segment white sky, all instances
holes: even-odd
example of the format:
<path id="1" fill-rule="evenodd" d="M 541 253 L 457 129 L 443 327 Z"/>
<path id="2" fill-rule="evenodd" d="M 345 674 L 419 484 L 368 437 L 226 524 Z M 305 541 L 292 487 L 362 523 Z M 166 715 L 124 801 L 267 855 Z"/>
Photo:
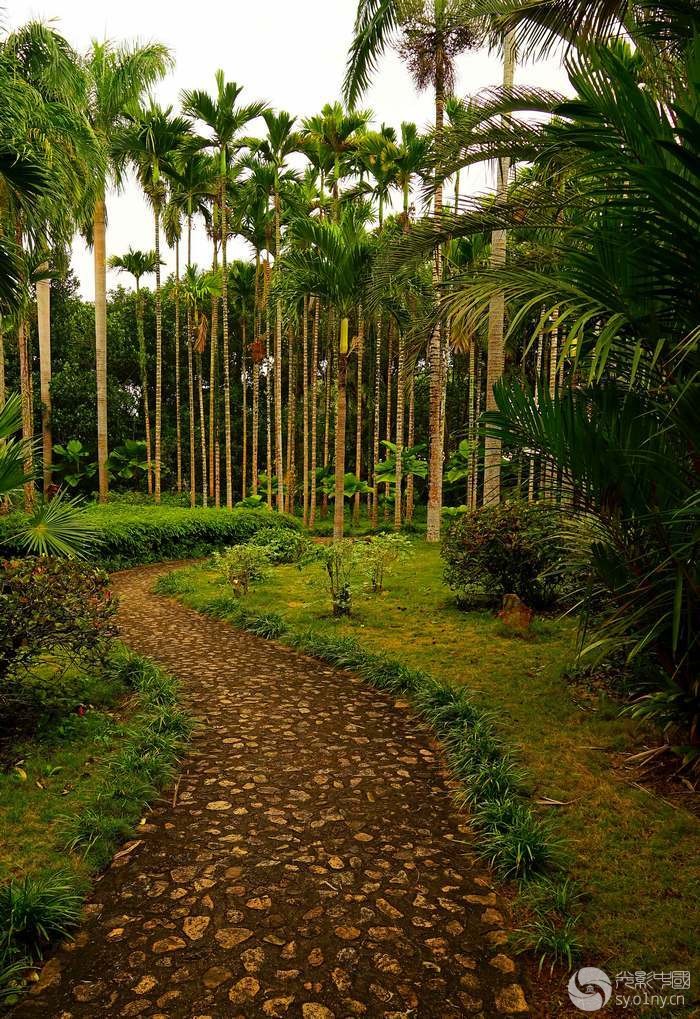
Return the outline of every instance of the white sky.
<path id="1" fill-rule="evenodd" d="M 261 99 L 303 117 L 319 112 L 324 103 L 339 98 L 357 0 L 200 0 L 195 4 L 174 0 L 114 0 L 108 4 L 90 0 L 18 0 L 6 12 L 6 25 L 11 29 L 30 19 L 54 20 L 55 26 L 79 52 L 87 49 L 91 38 L 122 40 L 158 40 L 170 47 L 177 63 L 174 70 L 154 91 L 158 102 L 176 105 L 181 88 L 203 88 L 213 93 L 215 69 L 223 68 L 227 78 L 245 86 L 242 101 Z M 361 104 L 373 110 L 377 121 L 399 126 L 402 120 L 413 120 L 421 127 L 427 126 L 433 113 L 430 93 L 417 94 L 407 71 L 393 52 L 385 54 L 374 83 Z M 153 246 L 152 215 L 133 183 L 120 194 L 108 197 L 108 255 L 122 253 L 130 246 L 149 249 Z M 458 62 L 457 95 L 468 95 L 500 82 L 499 57 L 481 51 L 463 55 Z M 567 80 L 557 59 L 520 66 L 515 81 L 564 90 Z M 92 254 L 79 239 L 74 245 L 73 266 L 85 297 L 93 297 Z M 462 184 L 462 192 L 477 192 L 493 185 L 493 170 L 486 166 L 471 169 Z M 193 258 L 208 266 L 212 255 L 202 230 L 193 240 Z M 247 247 L 242 241 L 231 254 L 247 257 Z M 164 253 L 168 271 L 175 267 Z M 111 273 L 108 287 L 118 281 Z"/>

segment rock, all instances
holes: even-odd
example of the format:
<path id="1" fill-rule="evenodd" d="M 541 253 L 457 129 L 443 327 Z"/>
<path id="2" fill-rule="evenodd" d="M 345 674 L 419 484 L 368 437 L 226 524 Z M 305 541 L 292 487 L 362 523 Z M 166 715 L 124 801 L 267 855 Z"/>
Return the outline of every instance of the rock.
<path id="1" fill-rule="evenodd" d="M 211 921 L 209 916 L 202 915 L 200 916 L 193 916 L 187 917 L 184 922 L 183 927 L 185 934 L 193 941 L 201 939 L 205 932 Z"/>
<path id="2" fill-rule="evenodd" d="M 272 903 L 269 896 L 265 895 L 260 897 L 252 898 L 246 902 L 246 906 L 251 909 L 263 911 L 271 908 Z"/>
<path id="3" fill-rule="evenodd" d="M 215 939 L 222 948 L 231 949 L 246 941 L 253 936 L 253 931 L 245 928 L 222 928 L 215 932 Z"/>
<path id="4" fill-rule="evenodd" d="M 501 1013 L 523 1013 L 529 1011 L 522 988 L 517 984 L 512 984 L 496 994 L 495 1001 L 497 1011 Z"/>
<path id="5" fill-rule="evenodd" d="M 231 971 L 224 968 L 215 966 L 205 972 L 203 978 L 203 983 L 206 988 L 211 990 L 215 989 L 228 980 L 232 975 Z"/>
<path id="6" fill-rule="evenodd" d="M 325 1006 L 318 1003 L 309 1002 L 302 1005 L 302 1013 L 303 1019 L 335 1019 L 335 1014 Z"/>
<path id="7" fill-rule="evenodd" d="M 361 931 L 357 928 L 353 926 L 339 926 L 335 928 L 335 934 L 343 940 L 355 940 L 361 936 Z"/>
<path id="8" fill-rule="evenodd" d="M 207 809 L 211 811 L 226 811 L 231 809 L 231 803 L 227 801 L 221 800 L 219 801 L 213 801 L 207 804 Z"/>
<path id="9" fill-rule="evenodd" d="M 229 991 L 228 997 L 230 1001 L 235 1004 L 242 1004 L 255 998 L 260 990 L 260 984 L 258 980 L 251 976 L 241 978 Z"/>
<path id="10" fill-rule="evenodd" d="M 241 959 L 245 969 L 249 973 L 257 973 L 260 969 L 265 959 L 265 951 L 260 947 L 248 949 L 241 954 Z"/>
<path id="11" fill-rule="evenodd" d="M 81 1002 L 91 1002 L 97 999 L 102 993 L 104 989 L 104 984 L 100 981 L 92 983 L 78 983 L 72 990 L 72 994 L 76 1001 Z"/>
<path id="12" fill-rule="evenodd" d="M 163 954 L 172 951 L 176 951 L 186 947 L 185 941 L 179 937 L 170 937 L 156 941 L 152 946 L 152 951 L 156 954 Z"/>
<path id="13" fill-rule="evenodd" d="M 59 957 L 54 957 L 45 964 L 42 969 L 38 980 L 32 987 L 29 993 L 33 996 L 41 993 L 47 989 L 58 984 L 61 979 L 61 963 Z"/>
<path id="14" fill-rule="evenodd" d="M 290 1006 L 294 1000 L 294 995 L 289 996 L 272 998 L 265 1002 L 262 1006 L 262 1011 L 264 1015 L 272 1017 L 281 1017 L 287 1014 Z"/>
<path id="15" fill-rule="evenodd" d="M 515 962 L 504 954 L 499 954 L 490 959 L 490 965 L 505 973 L 510 973 L 515 971 Z"/>
<path id="16" fill-rule="evenodd" d="M 522 636 L 529 633 L 534 614 L 532 610 L 525 605 L 516 594 L 506 594 L 503 599 L 503 604 L 498 617 L 506 630 L 513 634 Z"/>
<path id="17" fill-rule="evenodd" d="M 134 993 L 141 995 L 149 993 L 154 988 L 158 982 L 156 978 L 150 975 L 144 975 L 139 981 L 133 989 Z"/>

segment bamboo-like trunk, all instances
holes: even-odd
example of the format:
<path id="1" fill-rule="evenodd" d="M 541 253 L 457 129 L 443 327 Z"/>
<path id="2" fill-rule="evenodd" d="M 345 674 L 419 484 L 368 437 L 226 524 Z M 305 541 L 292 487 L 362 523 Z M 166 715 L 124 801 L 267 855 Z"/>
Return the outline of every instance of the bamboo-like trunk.
<path id="1" fill-rule="evenodd" d="M 208 490 L 206 426 L 205 415 L 205 409 L 203 387 L 203 358 L 200 352 L 197 355 L 197 374 L 199 411 L 200 425 L 200 440 L 202 472 L 202 504 L 205 508 L 208 503 Z"/>
<path id="2" fill-rule="evenodd" d="M 28 342 L 28 329 L 26 321 L 23 317 L 18 324 L 18 346 L 22 426 L 22 436 L 26 446 L 26 451 L 23 465 L 25 474 L 28 477 L 33 474 L 33 456 L 31 446 L 33 438 L 33 413 L 31 393 L 31 372 Z M 26 512 L 30 512 L 34 503 L 34 487 L 32 481 L 26 481 L 24 485 L 24 507 Z"/>
<path id="3" fill-rule="evenodd" d="M 403 333 L 400 329 L 398 339 L 397 381 L 396 426 L 395 442 L 396 446 L 395 504 L 394 513 L 394 526 L 396 530 L 400 530 L 402 523 L 402 465 L 404 434 L 405 375 L 405 342 Z"/>
<path id="4" fill-rule="evenodd" d="M 52 478 L 52 454 L 53 448 L 51 418 L 52 414 L 51 399 L 51 342 L 50 279 L 37 281 L 36 287 L 39 352 L 40 384 L 42 439 L 43 465 L 43 489 L 45 497 L 49 491 Z M 48 269 L 46 264 L 41 268 Z"/>
<path id="5" fill-rule="evenodd" d="M 550 399 L 554 399 L 557 390 L 559 359 L 559 342 L 558 309 L 555 309 L 552 314 L 550 337 L 548 384 Z M 556 495 L 556 473 L 554 465 L 550 463 L 545 472 L 545 496 L 553 500 Z"/>
<path id="6" fill-rule="evenodd" d="M 306 294 L 303 301 L 302 352 L 302 426 L 303 448 L 302 464 L 303 474 L 302 499 L 303 520 L 304 526 L 308 526 L 309 514 L 309 410 L 308 369 L 308 328 L 309 298 Z"/>
<path id="7" fill-rule="evenodd" d="M 6 399 L 6 380 L 5 357 L 5 349 L 4 324 L 0 315 L 0 407 L 4 406 Z"/>
<path id="8" fill-rule="evenodd" d="M 381 404 L 381 348 L 382 316 L 380 311 L 378 316 L 376 329 L 375 366 L 374 391 L 373 451 L 373 461 L 372 468 L 373 488 L 371 518 L 371 529 L 376 529 L 378 522 L 379 483 L 377 477 L 377 468 L 379 461 Z"/>
<path id="9" fill-rule="evenodd" d="M 247 391 L 247 366 L 246 362 L 247 332 L 245 308 L 243 308 L 242 315 L 241 360 L 242 403 L 242 461 L 241 498 L 246 499 L 247 481 L 248 435 L 247 410 L 248 406 Z"/>
<path id="10" fill-rule="evenodd" d="M 442 336 L 439 321 L 432 331 L 428 347 L 427 363 L 429 380 L 429 436 L 427 521 L 426 540 L 432 544 L 440 540 L 442 500 L 443 438 L 441 415 L 442 375 Z M 444 130 L 444 83 L 445 55 L 440 45 L 436 51 L 435 100 L 435 136 L 438 146 Z M 437 293 L 442 277 L 442 253 L 440 245 L 435 245 L 433 261 L 433 285 Z M 443 194 L 442 182 L 438 181 L 434 194 L 434 219 L 439 220 L 442 214 Z"/>
<path id="11" fill-rule="evenodd" d="M 467 501 L 467 507 L 471 510 L 476 509 L 476 484 L 477 454 L 476 445 L 477 441 L 476 432 L 476 394 L 477 376 L 476 353 L 476 341 L 472 339 L 469 351 L 469 397 L 468 420 L 468 439 L 470 444 Z"/>
<path id="12" fill-rule="evenodd" d="M 293 346 L 293 328 L 289 322 L 287 331 L 288 353 L 288 390 L 287 413 L 287 449 L 286 472 L 287 477 L 286 494 L 286 511 L 293 514 L 294 500 L 295 442 L 296 397 L 295 390 L 295 381 L 296 367 Z"/>
<path id="13" fill-rule="evenodd" d="M 337 383 L 335 436 L 335 495 L 334 518 L 334 540 L 342 539 L 344 534 L 344 486 L 345 464 L 345 441 L 347 401 L 347 374 L 348 352 L 349 321 L 347 317 L 342 317 L 340 324 Z"/>
<path id="14" fill-rule="evenodd" d="M 329 318 L 330 324 L 325 377 L 325 390 L 324 397 L 325 401 L 323 455 L 323 466 L 324 470 L 328 467 L 329 461 L 330 437 L 331 395 L 333 360 L 333 340 L 334 318 L 331 312 Z M 328 495 L 325 489 L 322 496 L 321 516 L 326 519 L 328 512 Z"/>
<path id="15" fill-rule="evenodd" d="M 216 448 L 218 381 L 218 346 L 219 324 L 219 305 L 216 295 L 212 293 L 211 298 L 210 331 L 210 363 L 208 405 L 208 463 L 209 495 L 211 499 L 215 499 L 215 458 Z M 213 246 L 212 273 L 218 273 L 218 249 L 217 240 L 215 234 Z"/>
<path id="16" fill-rule="evenodd" d="M 98 486 L 100 503 L 108 500 L 109 482 L 107 466 L 108 452 L 107 353 L 106 265 L 106 233 L 105 218 L 106 214 L 104 197 L 99 197 L 95 203 L 93 213 L 93 241 L 95 288 L 95 335 L 96 369 L 97 432 Z"/>
<path id="17" fill-rule="evenodd" d="M 144 425 L 145 429 L 147 490 L 150 497 L 153 493 L 153 478 L 152 455 L 151 426 L 149 405 L 146 348 L 143 315 L 143 301 L 140 288 L 140 281 L 136 279 L 136 304 L 137 336 L 143 405 L 144 409 Z"/>
<path id="18" fill-rule="evenodd" d="M 356 439 L 355 462 L 355 475 L 357 479 L 361 480 L 362 462 L 362 435 L 363 413 L 363 372 L 364 338 L 365 327 L 362 306 L 358 310 L 357 364 L 356 413 Z M 359 523 L 361 496 L 359 490 L 354 497 L 353 521 Z"/>
<path id="19" fill-rule="evenodd" d="M 543 335 L 541 329 L 538 335 L 535 362 L 535 380 L 534 393 L 535 407 L 539 409 L 539 391 L 541 383 L 542 361 Z M 528 494 L 528 501 L 533 503 L 535 494 L 536 455 L 531 453 L 529 459 Z"/>
<path id="20" fill-rule="evenodd" d="M 392 385 L 393 363 L 393 322 L 390 318 L 387 334 L 387 357 L 386 380 L 386 423 L 385 438 L 388 442 L 392 440 L 392 418 L 393 406 Z M 383 515 L 386 521 L 389 516 L 389 504 L 391 492 L 391 484 L 389 480 L 385 484 L 385 501 Z"/>
<path id="21" fill-rule="evenodd" d="M 415 392 L 414 373 L 411 371 L 409 383 L 409 400 L 407 446 L 413 448 L 415 440 Z M 412 522 L 414 509 L 414 481 L 413 474 L 409 474 L 406 481 L 406 497 L 405 520 L 408 523 Z"/>
<path id="22" fill-rule="evenodd" d="M 154 213 L 156 266 L 155 265 L 156 288 L 155 302 L 156 306 L 156 372 L 155 395 L 155 474 L 154 495 L 155 503 L 159 505 L 161 498 L 161 441 L 162 419 L 162 310 L 161 287 L 160 236 L 160 207 L 156 205 Z"/>
<path id="23" fill-rule="evenodd" d="M 283 478 L 284 464 L 283 435 L 282 426 L 282 301 L 278 298 L 276 302 L 275 329 L 274 367 L 275 377 L 275 468 L 277 476 L 277 497 L 276 502 L 278 512 L 283 512 L 285 507 L 284 476 Z M 275 217 L 275 268 L 279 267 L 281 242 L 281 216 L 279 186 L 279 181 L 275 175 L 274 211 Z"/>
<path id="24" fill-rule="evenodd" d="M 222 339 L 223 377 L 225 460 L 226 488 L 226 505 L 229 510 L 233 507 L 233 477 L 232 444 L 231 397 L 230 388 L 229 322 L 228 281 L 227 254 L 227 217 L 225 183 L 222 181 L 221 194 L 221 244 L 222 266 Z"/>
<path id="25" fill-rule="evenodd" d="M 260 364 L 255 360 L 252 367 L 253 374 L 252 387 L 252 433 L 251 437 L 252 441 L 251 458 L 251 490 L 253 495 L 257 495 L 258 489 L 258 463 L 259 441 L 259 399 L 260 377 Z"/>
<path id="26" fill-rule="evenodd" d="M 267 507 L 272 508 L 273 501 L 272 484 L 272 393 L 271 389 L 272 381 L 270 350 L 269 301 L 266 306 L 266 329 L 265 340 L 266 362 L 266 466 L 268 483 L 267 488 Z"/>
<path id="27" fill-rule="evenodd" d="M 183 488 L 182 465 L 181 403 L 180 360 L 181 323 L 180 316 L 180 278 L 179 255 L 179 238 L 175 239 L 175 335 L 174 344 L 175 366 L 175 405 L 176 427 L 176 482 L 177 492 L 181 493 Z"/>
<path id="28" fill-rule="evenodd" d="M 196 507 L 196 453 L 195 420 L 194 381 L 193 348 L 194 339 L 193 332 L 193 321 L 192 310 L 188 301 L 186 320 L 187 339 L 188 399 L 189 450 L 190 468 L 190 507 Z M 188 214 L 187 267 L 191 267 L 191 239 L 192 217 Z"/>
<path id="29" fill-rule="evenodd" d="M 311 432 L 310 469 L 311 473 L 310 486 L 309 527 L 313 528 L 315 523 L 317 492 L 317 481 L 316 477 L 317 461 L 318 387 L 318 363 L 320 319 L 320 300 L 317 296 L 314 300 L 314 317 L 312 347 L 311 380 Z"/>
<path id="30" fill-rule="evenodd" d="M 505 296 L 501 289 L 492 296 L 489 307 L 487 359 L 486 411 L 493 411 L 497 409 L 493 388 L 503 376 L 505 353 L 504 346 Z M 487 436 L 485 441 L 484 464 L 484 482 L 483 505 L 499 505 L 501 494 L 501 441 L 493 436 Z M 504 41 L 503 87 L 508 90 L 513 85 L 515 65 L 515 37 L 510 31 Z M 506 260 L 507 236 L 506 230 L 496 230 L 492 232 L 491 249 L 491 267 L 495 269 L 503 268 Z M 501 157 L 498 166 L 497 201 L 506 200 L 510 162 L 509 157 Z"/>

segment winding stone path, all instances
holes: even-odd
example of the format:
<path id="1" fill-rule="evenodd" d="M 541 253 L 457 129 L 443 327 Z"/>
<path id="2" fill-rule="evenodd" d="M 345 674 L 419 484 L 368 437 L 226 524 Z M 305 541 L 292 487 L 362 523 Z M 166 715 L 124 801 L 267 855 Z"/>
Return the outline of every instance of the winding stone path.
<path id="1" fill-rule="evenodd" d="M 40 983 L 15 1011 L 15 1017 L 186 1017 L 192 1019 L 289 1016 L 310 1019 L 501 1016 L 528 1010 L 505 944 L 502 913 L 488 875 L 469 855 L 469 831 L 451 802 L 449 778 L 442 772 L 437 749 L 406 709 L 348 674 L 195 613 L 175 601 L 151 593 L 161 565 L 115 575 L 123 638 L 134 650 L 151 656 L 181 679 L 189 705 L 202 722 L 176 788 L 161 801 L 94 888 L 85 925 L 74 943 L 61 948 L 45 966 Z"/>

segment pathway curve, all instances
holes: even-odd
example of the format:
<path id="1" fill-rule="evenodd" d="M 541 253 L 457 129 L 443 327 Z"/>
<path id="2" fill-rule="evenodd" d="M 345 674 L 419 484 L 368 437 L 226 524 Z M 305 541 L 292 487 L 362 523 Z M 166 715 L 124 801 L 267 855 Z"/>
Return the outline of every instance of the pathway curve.
<path id="1" fill-rule="evenodd" d="M 176 789 L 154 807 L 132 851 L 117 857 L 93 891 L 86 923 L 74 944 L 58 951 L 44 969 L 41 982 L 15 1011 L 15 1017 L 183 1017 L 201 1019 L 277 1016 L 305 1019 L 501 1016 L 526 1010 L 514 965 L 504 946 L 503 917 L 488 875 L 469 855 L 469 833 L 454 806 L 436 747 L 403 707 L 344 672 L 198 614 L 173 600 L 151 593 L 161 565 L 115 575 L 123 639 L 135 650 L 151 656 L 181 679 L 190 707 L 202 723 Z"/>

